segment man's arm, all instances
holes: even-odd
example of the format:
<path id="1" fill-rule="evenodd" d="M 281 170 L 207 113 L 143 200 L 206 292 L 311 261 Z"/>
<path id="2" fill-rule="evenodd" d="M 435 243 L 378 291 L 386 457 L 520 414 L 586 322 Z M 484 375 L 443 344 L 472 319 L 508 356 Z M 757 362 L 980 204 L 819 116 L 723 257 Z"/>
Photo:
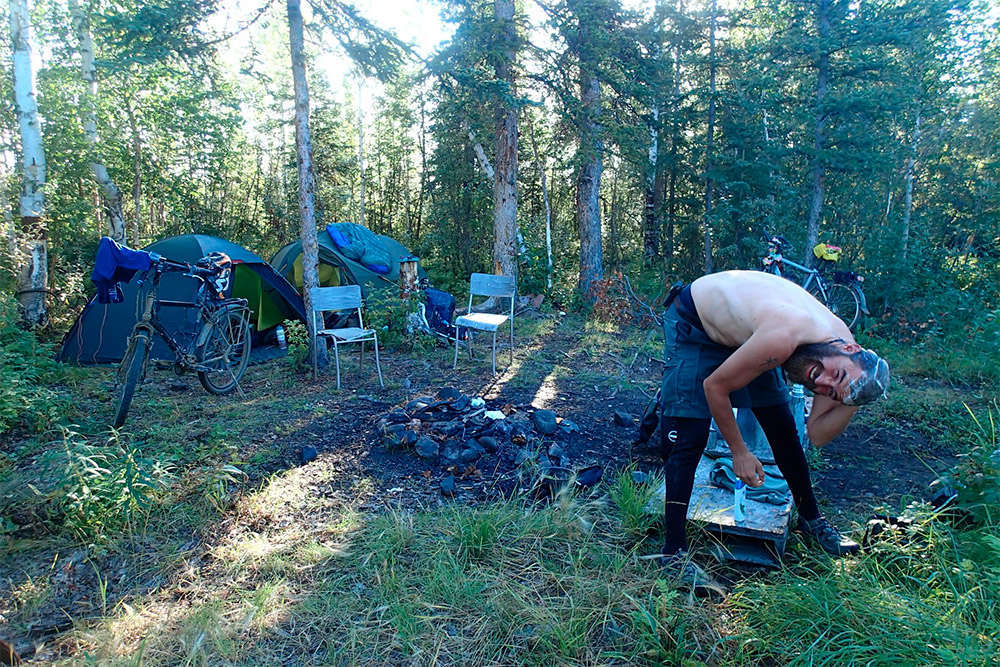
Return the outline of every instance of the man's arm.
<path id="1" fill-rule="evenodd" d="M 815 445 L 819 447 L 823 446 L 839 435 L 846 427 L 859 407 L 845 405 L 827 396 L 817 394 L 814 398 L 807 425 L 807 431 L 810 441 Z"/>
<path id="2" fill-rule="evenodd" d="M 757 331 L 703 382 L 703 387 L 710 412 L 723 437 L 729 445 L 733 458 L 734 473 L 750 486 L 760 486 L 763 482 L 763 468 L 759 461 L 748 449 L 737 425 L 729 398 L 730 393 L 746 386 L 762 373 L 772 370 L 786 360 L 793 350 L 789 343 L 787 332 L 777 331 Z"/>

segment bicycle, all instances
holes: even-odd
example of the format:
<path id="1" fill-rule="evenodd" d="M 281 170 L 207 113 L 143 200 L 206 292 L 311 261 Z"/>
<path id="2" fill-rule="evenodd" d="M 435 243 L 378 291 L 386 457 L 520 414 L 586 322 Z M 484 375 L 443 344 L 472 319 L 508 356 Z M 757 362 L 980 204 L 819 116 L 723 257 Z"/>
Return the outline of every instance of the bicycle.
<path id="1" fill-rule="evenodd" d="M 765 239 L 768 244 L 768 255 L 762 259 L 764 271 L 789 279 L 787 267 L 800 273 L 805 278 L 797 282 L 840 318 L 853 330 L 862 323 L 864 316 L 869 314 L 865 296 L 861 288 L 864 277 L 849 271 L 832 271 L 832 266 L 841 253 L 840 247 L 818 244 L 814 249 L 814 253 L 821 261 L 820 269 L 810 268 L 784 257 L 784 252 L 792 249 L 791 244 L 780 235 L 765 234 Z"/>
<path id="2" fill-rule="evenodd" d="M 231 274 L 231 260 L 224 253 L 211 253 L 194 264 L 169 259 L 150 252 L 152 264 L 140 280 L 140 287 L 144 282 L 149 286 L 144 298 L 139 298 L 144 308 L 130 334 L 126 351 L 118 370 L 114 422 L 115 429 L 123 425 L 136 390 L 145 376 L 154 333 L 159 335 L 175 355 L 174 372 L 195 371 L 205 390 L 216 395 L 224 395 L 236 390 L 249 362 L 251 345 L 250 334 L 250 313 L 246 299 L 224 297 Z M 181 342 L 163 326 L 158 316 L 160 307 L 177 307 L 195 309 L 200 327 L 196 326 L 198 334 L 186 342 Z M 191 302 L 157 299 L 161 277 L 167 272 L 179 272 L 186 276 L 200 281 L 195 299 Z"/>

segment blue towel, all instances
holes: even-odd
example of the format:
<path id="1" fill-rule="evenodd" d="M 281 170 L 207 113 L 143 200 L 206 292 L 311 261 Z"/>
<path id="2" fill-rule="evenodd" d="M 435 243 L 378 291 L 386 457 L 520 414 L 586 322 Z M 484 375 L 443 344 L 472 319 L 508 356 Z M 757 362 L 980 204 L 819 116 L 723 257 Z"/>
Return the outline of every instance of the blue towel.
<path id="1" fill-rule="evenodd" d="M 151 256 L 147 251 L 135 250 L 121 246 L 109 237 L 102 237 L 97 250 L 94 269 L 90 278 L 97 288 L 97 296 L 98 302 L 104 304 L 122 302 L 124 297 L 119 282 L 129 282 L 136 272 L 148 270 L 152 264 Z"/>
<path id="2" fill-rule="evenodd" d="M 780 506 L 788 503 L 791 499 L 791 494 L 786 481 L 782 478 L 773 474 L 767 474 L 763 485 L 759 487 L 753 487 L 747 486 L 746 498 L 751 500 Z M 716 460 L 709 474 L 709 479 L 713 486 L 728 490 L 733 491 L 737 478 L 734 472 L 731 458 L 721 458 Z"/>

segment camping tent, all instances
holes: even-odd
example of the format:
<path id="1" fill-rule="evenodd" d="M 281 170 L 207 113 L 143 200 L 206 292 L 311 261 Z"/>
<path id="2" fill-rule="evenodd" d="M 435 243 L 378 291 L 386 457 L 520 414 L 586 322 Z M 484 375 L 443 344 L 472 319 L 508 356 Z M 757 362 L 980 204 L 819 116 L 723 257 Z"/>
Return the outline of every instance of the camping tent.
<path id="1" fill-rule="evenodd" d="M 360 285 L 367 296 L 369 288 L 380 288 L 398 285 L 400 260 L 413 256 L 409 250 L 392 238 L 374 233 L 362 226 L 351 223 L 335 223 L 318 232 L 319 258 L 318 274 L 321 287 L 354 284 Z M 278 273 L 301 291 L 302 285 L 302 256 L 301 241 L 295 241 L 279 250 L 271 260 L 271 264 Z M 418 266 L 418 274 L 421 279 L 426 277 L 424 270 Z"/>
<path id="2" fill-rule="evenodd" d="M 304 306 L 301 298 L 294 288 L 260 257 L 238 245 L 215 237 L 196 234 L 177 236 L 158 241 L 143 249 L 173 259 L 193 263 L 210 252 L 216 251 L 226 253 L 233 260 L 232 296 L 246 298 L 252 311 L 251 320 L 256 337 L 286 319 L 305 319 Z M 124 354 L 128 336 L 138 317 L 140 292 L 137 277 L 123 286 L 124 302 L 112 304 L 99 304 L 95 298 L 90 301 L 64 338 L 58 360 L 85 364 L 119 362 Z M 161 299 L 191 302 L 194 298 L 198 284 L 196 280 L 177 273 L 167 273 L 161 278 L 159 295 Z M 169 332 L 179 332 L 178 339 L 196 334 L 196 313 L 190 308 L 161 307 L 158 317 Z M 159 337 L 155 337 L 151 358 L 170 360 L 174 358 L 172 351 Z"/>

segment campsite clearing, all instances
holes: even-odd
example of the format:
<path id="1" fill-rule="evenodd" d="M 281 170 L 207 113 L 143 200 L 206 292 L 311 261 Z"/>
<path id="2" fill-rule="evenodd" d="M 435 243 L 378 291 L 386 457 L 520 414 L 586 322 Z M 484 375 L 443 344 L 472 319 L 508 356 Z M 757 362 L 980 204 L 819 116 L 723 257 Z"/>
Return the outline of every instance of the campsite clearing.
<path id="1" fill-rule="evenodd" d="M 425 511 L 451 513 L 472 504 L 487 512 L 510 512 L 502 465 L 488 455 L 471 468 L 449 469 L 383 443 L 376 424 L 389 410 L 448 386 L 485 399 L 489 408 L 514 407 L 514 414 L 545 407 L 580 427 L 557 438 L 574 469 L 597 463 L 605 468 L 604 482 L 581 499 L 599 504 L 629 464 L 652 471 L 656 461 L 631 457 L 635 429 L 614 424 L 616 410 L 639 416 L 659 381 L 658 342 L 636 330 L 625 337 L 608 326 L 542 315 L 518 318 L 516 362 L 494 379 L 483 355 L 451 371 L 451 349 L 442 346 L 420 356 L 385 351 L 386 389 L 380 390 L 369 368 L 359 372 L 353 355 L 345 364 L 345 390 L 335 391 L 329 373 L 315 383 L 280 359 L 248 368 L 244 397 L 207 398 L 193 387 L 194 379 L 157 371 L 135 401 L 132 419 L 117 441 L 144 460 L 168 461 L 172 469 L 152 514 L 139 514 L 122 534 L 103 535 L 96 526 L 79 526 L 76 537 L 61 528 L 39 498 L 26 493 L 6 506 L 17 511 L 3 547 L 0 616 L 0 637 L 16 639 L 18 650 L 37 658 L 134 656 L 146 649 L 163 661 L 171 654 L 166 637 L 186 637 L 192 627 L 208 631 L 213 654 L 253 662 L 255 656 L 291 652 L 288 619 L 307 612 L 293 609 L 338 580 L 339 562 L 367 557 L 352 550 L 370 527 L 410 525 Z M 912 422 L 898 401 L 925 403 L 927 415 L 960 408 L 964 396 L 953 388 L 903 378 L 900 396 L 855 425 L 813 459 L 818 495 L 823 510 L 844 528 L 864 522 L 878 505 L 895 514 L 910 500 L 929 497 L 928 483 L 954 463 L 956 433 L 935 433 Z M 113 368 L 95 367 L 79 371 L 77 382 L 66 389 L 78 398 L 78 432 L 96 443 L 104 436 Z M 44 451 L 70 447 L 57 432 L 4 443 L 3 450 L 15 453 L 9 481 L 30 478 Z M 659 538 L 652 536 L 627 558 L 637 568 L 634 556 L 657 551 Z M 454 474 L 458 488 L 454 499 L 441 495 L 441 481 Z M 475 524 L 488 544 L 505 529 Z M 260 597 L 260 612 L 248 611 L 243 592 Z M 319 456 L 304 465 L 299 462 L 304 447 L 314 447 Z M 200 652 L 193 642 L 176 650 Z M 651 577 L 647 563 L 636 576 Z M 528 504 L 545 513 L 545 504 Z"/>

